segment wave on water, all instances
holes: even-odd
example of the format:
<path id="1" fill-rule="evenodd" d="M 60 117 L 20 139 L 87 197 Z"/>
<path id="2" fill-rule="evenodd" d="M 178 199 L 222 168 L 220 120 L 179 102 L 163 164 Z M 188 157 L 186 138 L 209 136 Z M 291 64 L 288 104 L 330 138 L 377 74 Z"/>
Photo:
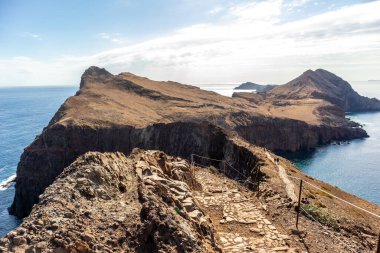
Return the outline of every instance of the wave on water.
<path id="1" fill-rule="evenodd" d="M 0 191 L 3 191 L 7 189 L 15 183 L 16 175 L 13 175 L 9 177 L 8 178 L 1 182 L 0 183 Z"/>

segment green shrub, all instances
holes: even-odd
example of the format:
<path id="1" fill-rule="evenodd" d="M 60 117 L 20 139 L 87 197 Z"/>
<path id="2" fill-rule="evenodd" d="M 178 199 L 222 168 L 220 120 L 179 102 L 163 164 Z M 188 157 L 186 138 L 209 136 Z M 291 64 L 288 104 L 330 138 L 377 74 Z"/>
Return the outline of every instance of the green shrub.
<path id="1" fill-rule="evenodd" d="M 321 224 L 331 227 L 335 229 L 339 229 L 339 227 L 337 219 L 321 208 L 317 206 L 310 204 L 303 204 L 305 205 L 301 205 L 301 213 L 310 219 L 309 215 L 310 215 Z"/>

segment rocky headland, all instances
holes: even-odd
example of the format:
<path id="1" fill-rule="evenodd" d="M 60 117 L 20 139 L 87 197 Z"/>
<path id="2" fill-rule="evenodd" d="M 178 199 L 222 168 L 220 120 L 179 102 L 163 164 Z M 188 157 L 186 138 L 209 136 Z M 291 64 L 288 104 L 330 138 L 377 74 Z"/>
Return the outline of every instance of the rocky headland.
<path id="1" fill-rule="evenodd" d="M 355 126 L 355 122 L 348 122 L 344 115 L 347 112 L 380 111 L 380 101 L 375 98 L 368 98 L 360 95 L 352 89 L 351 85 L 346 81 L 332 73 L 322 69 L 313 71 L 309 70 L 293 80 L 285 84 L 276 86 L 271 89 L 258 93 L 238 92 L 234 93 L 233 97 L 245 99 L 255 105 L 268 115 L 299 120 L 304 121 L 312 125 L 339 126 L 347 124 Z"/>
<path id="2" fill-rule="evenodd" d="M 169 154 L 190 158 L 191 152 L 219 159 L 227 159 L 232 165 L 243 164 L 241 170 L 248 166 L 250 171 L 256 164 L 254 155 L 240 150 L 234 141 L 234 136 L 240 136 L 250 143 L 273 150 L 292 151 L 311 148 L 336 140 L 344 140 L 368 136 L 365 131 L 340 115 L 333 124 L 327 124 L 320 121 L 316 124 L 284 116 L 272 115 L 258 106 L 245 99 L 224 97 L 213 92 L 205 91 L 195 87 L 172 82 L 157 82 L 128 73 L 113 75 L 104 69 L 91 67 L 83 74 L 79 90 L 75 96 L 68 98 L 58 111 L 49 124 L 31 145 L 27 147 L 21 157 L 17 171 L 15 199 L 10 211 L 21 218 L 28 215 L 33 205 L 38 202 L 38 197 L 54 180 L 59 174 L 79 156 L 89 151 L 110 152 L 118 151 L 128 155 L 135 147 L 161 150 Z"/>
<path id="3" fill-rule="evenodd" d="M 270 90 L 277 86 L 272 84 L 262 85 L 250 82 L 245 82 L 234 88 L 234 90 L 255 90 L 257 93 L 269 91 Z"/>
<path id="4" fill-rule="evenodd" d="M 380 110 L 380 101 L 375 98 L 370 98 L 359 95 L 351 86 L 348 82 L 328 71 L 321 69 L 314 70 L 316 71 L 309 70 L 305 72 L 300 76 L 293 80 L 272 90 L 267 94 L 271 97 L 274 97 L 282 99 L 300 99 L 311 98 L 324 100 L 338 107 L 346 112 L 375 111 Z"/>
<path id="5" fill-rule="evenodd" d="M 212 252 L 222 251 L 229 252 L 254 250 L 300 252 L 305 249 L 304 239 L 291 233 L 294 218 L 289 211 L 295 204 L 281 178 L 270 171 L 278 170 L 271 158 L 276 156 L 267 150 L 294 151 L 311 148 L 334 141 L 366 137 L 366 132 L 357 124 L 345 118 L 344 109 L 329 101 L 313 97 L 279 97 L 275 88 L 265 93 L 257 94 L 240 93 L 230 98 L 192 86 L 171 82 L 159 82 L 127 73 L 115 75 L 97 67 L 91 67 L 83 74 L 79 90 L 75 96 L 68 98 L 39 136 L 23 152 L 17 170 L 15 199 L 9 211 L 19 217 L 27 217 L 19 228 L 9 233 L 0 243 L 2 251 L 25 252 L 79 252 Z M 340 227 L 353 242 L 349 244 L 360 252 L 374 248 L 374 232 L 380 225 L 364 213 L 358 212 L 320 194 L 309 192 L 313 202 L 322 201 L 325 208 L 338 208 Z M 347 246 L 336 245 L 330 238 L 336 227 L 332 226 L 331 231 L 323 235 L 318 232 L 309 234 L 309 244 L 322 238 L 333 252 L 345 252 Z M 377 213 L 379 207 L 315 180 L 321 186 Z M 193 153 L 219 160 L 199 161 L 207 170 L 188 165 Z M 307 178 L 287 161 L 283 159 L 283 172 L 294 176 Z M 261 186 L 261 200 L 253 196 L 259 179 L 264 182 Z M 304 223 L 311 227 L 316 225 L 306 219 Z M 315 246 L 314 252 L 322 252 L 320 246 Z M 234 204 L 243 202 L 252 203 L 247 206 Z M 134 148 L 159 151 L 141 151 Z M 226 186 L 220 190 L 221 182 Z"/>

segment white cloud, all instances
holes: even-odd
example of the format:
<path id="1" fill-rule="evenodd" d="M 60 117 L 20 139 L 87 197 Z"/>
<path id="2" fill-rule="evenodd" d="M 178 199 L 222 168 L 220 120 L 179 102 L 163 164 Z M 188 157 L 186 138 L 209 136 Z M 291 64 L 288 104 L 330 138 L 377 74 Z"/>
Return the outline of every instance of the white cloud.
<path id="1" fill-rule="evenodd" d="M 290 10 L 303 6 L 308 3 L 312 1 L 310 0 L 288 0 L 290 1 L 285 1 L 284 4 L 285 7 Z"/>
<path id="2" fill-rule="evenodd" d="M 38 40 L 42 40 L 42 37 L 40 35 L 33 33 L 29 32 L 25 32 L 20 34 L 19 35 L 19 36 L 24 37 L 26 37 Z"/>
<path id="3" fill-rule="evenodd" d="M 348 80 L 366 79 L 369 75 L 373 77 L 375 73 L 380 73 L 380 16 L 377 12 L 380 8 L 380 1 L 354 5 L 306 18 L 290 22 L 281 22 L 281 17 L 286 10 L 285 1 L 272 0 L 268 1 L 236 5 L 225 10 L 225 14 L 219 23 L 195 25 L 181 29 L 168 36 L 159 37 L 139 43 L 116 48 L 93 55 L 64 57 L 52 63 L 47 63 L 23 59 L 12 59 L 8 61 L 0 61 L 0 73 L 7 73 L 6 77 L 0 75 L 0 84 L 19 77 L 21 72 L 14 72 L 22 69 L 30 73 L 24 73 L 24 83 L 33 80 L 38 83 L 78 83 L 80 73 L 91 64 L 105 67 L 113 72 L 128 71 L 159 80 L 174 80 L 187 83 L 226 83 L 248 81 L 283 83 L 295 77 L 307 69 L 324 68 L 335 72 Z M 109 34 L 105 33 L 97 35 L 102 39 L 114 38 Z M 305 4 L 307 1 L 293 1 L 294 4 Z"/>
<path id="4" fill-rule="evenodd" d="M 218 14 L 224 11 L 224 8 L 223 8 L 219 6 L 216 7 L 208 11 L 208 13 L 213 15 Z"/>
<path id="5" fill-rule="evenodd" d="M 236 17 L 239 21 L 254 22 L 259 22 L 257 21 L 264 22 L 276 23 L 278 20 L 278 18 L 281 14 L 282 0 L 267 0 L 269 1 L 256 2 L 252 2 L 247 4 L 243 4 L 231 7 L 229 10 L 229 14 Z"/>
<path id="6" fill-rule="evenodd" d="M 111 41 L 112 42 L 118 44 L 122 44 L 127 42 L 128 41 L 123 38 L 122 37 L 120 33 L 116 33 L 112 34 L 108 33 L 100 33 L 96 36 L 99 38 L 103 40 Z"/>

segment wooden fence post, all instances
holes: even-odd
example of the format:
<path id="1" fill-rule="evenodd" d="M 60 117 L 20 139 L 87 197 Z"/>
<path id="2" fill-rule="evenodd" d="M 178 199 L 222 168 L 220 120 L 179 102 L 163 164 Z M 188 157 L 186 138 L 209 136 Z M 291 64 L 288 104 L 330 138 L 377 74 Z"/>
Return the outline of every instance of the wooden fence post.
<path id="1" fill-rule="evenodd" d="M 379 232 L 378 240 L 377 249 L 376 253 L 380 253 L 380 234 Z"/>
<path id="2" fill-rule="evenodd" d="M 260 167 L 258 167 L 257 174 L 257 178 L 256 176 L 257 180 L 257 196 L 259 196 L 259 192 L 260 188 L 259 189 L 260 181 Z"/>
<path id="3" fill-rule="evenodd" d="M 303 181 L 301 178 L 300 183 L 299 191 L 298 202 L 297 212 L 296 223 L 296 227 L 298 231 L 299 213 L 300 215 L 301 205 L 301 201 L 302 187 Z"/>

